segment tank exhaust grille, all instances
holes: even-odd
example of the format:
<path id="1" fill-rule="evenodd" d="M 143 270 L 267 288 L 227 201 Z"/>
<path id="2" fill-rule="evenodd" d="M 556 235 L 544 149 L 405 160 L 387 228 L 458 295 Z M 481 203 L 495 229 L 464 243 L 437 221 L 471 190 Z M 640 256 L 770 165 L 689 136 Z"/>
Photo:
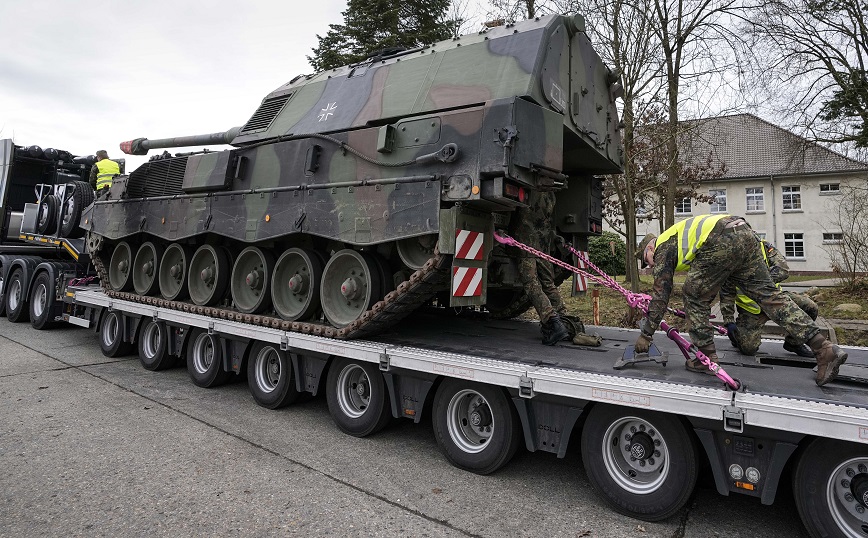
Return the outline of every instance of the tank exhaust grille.
<path id="1" fill-rule="evenodd" d="M 130 175 L 128 186 L 129 197 L 136 198 L 174 195 L 183 193 L 182 186 L 186 168 L 187 157 L 174 158 L 151 161 L 133 171 Z"/>
<path id="2" fill-rule="evenodd" d="M 286 103 L 292 94 L 266 99 L 259 107 L 253 115 L 244 126 L 239 134 L 246 134 L 259 132 L 267 130 L 273 120 Z"/>

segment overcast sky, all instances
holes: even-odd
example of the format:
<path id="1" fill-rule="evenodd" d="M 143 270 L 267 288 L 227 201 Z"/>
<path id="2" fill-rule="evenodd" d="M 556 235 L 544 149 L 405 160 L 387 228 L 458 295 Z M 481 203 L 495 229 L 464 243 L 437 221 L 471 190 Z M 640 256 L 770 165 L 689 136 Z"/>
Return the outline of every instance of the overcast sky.
<path id="1" fill-rule="evenodd" d="M 157 138 L 223 131 L 246 122 L 264 96 L 296 75 L 313 72 L 305 58 L 317 43 L 315 34 L 326 34 L 329 24 L 342 22 L 341 12 L 346 9 L 346 0 L 253 0 L 165 1 L 31 0 L 27 2 L 4 0 L 0 2 L 0 138 L 12 138 L 16 144 L 59 148 L 80 155 L 94 154 L 97 149 L 106 149 L 111 157 L 122 157 L 118 143 L 138 137 Z M 128 172 L 147 158 L 126 156 Z"/>

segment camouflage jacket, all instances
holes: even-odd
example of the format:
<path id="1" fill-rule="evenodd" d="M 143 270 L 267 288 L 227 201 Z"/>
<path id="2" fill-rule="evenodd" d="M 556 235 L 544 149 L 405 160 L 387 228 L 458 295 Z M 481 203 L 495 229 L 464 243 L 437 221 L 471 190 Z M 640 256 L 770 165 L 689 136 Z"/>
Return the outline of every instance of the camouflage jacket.
<path id="1" fill-rule="evenodd" d="M 773 244 L 763 239 L 757 238 L 760 242 L 766 256 L 770 275 L 773 281 L 777 284 L 787 279 L 789 275 L 789 267 L 785 257 Z M 728 281 L 721 287 L 720 296 L 720 308 L 724 323 L 729 323 L 734 321 L 735 308 L 736 297 L 739 292 L 738 288 Z"/>
<path id="2" fill-rule="evenodd" d="M 654 264 L 653 271 L 654 281 L 648 313 L 642 332 L 647 335 L 653 334 L 663 318 L 671 295 L 675 270 L 678 263 L 678 245 L 677 235 L 671 237 L 661 244 L 656 246 L 654 254 Z"/>

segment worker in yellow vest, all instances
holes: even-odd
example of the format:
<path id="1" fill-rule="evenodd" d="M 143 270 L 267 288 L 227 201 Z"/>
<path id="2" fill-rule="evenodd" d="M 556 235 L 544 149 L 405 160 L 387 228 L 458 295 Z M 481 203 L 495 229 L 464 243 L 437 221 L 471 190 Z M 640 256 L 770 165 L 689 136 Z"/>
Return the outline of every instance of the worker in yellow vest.
<path id="1" fill-rule="evenodd" d="M 718 360 L 709 321 L 712 301 L 716 298 L 722 285 L 729 280 L 758 305 L 764 314 L 786 330 L 799 344 L 807 342 L 818 363 L 816 383 L 821 386 L 836 378 L 840 365 L 846 361 L 848 355 L 824 337 L 816 323 L 776 286 L 771 277 L 759 243 L 751 228 L 743 218 L 724 214 L 696 216 L 677 223 L 665 231 L 657 238 L 650 234 L 644 238 L 638 255 L 648 265 L 653 267 L 654 282 L 648 315 L 642 325 L 635 347 L 637 353 L 647 352 L 654 334 L 666 311 L 672 290 L 674 271 L 687 271 L 687 277 L 683 287 L 684 308 L 689 326 L 688 332 L 693 342 L 701 352 L 714 362 Z M 688 360 L 685 365 L 688 370 L 698 372 L 709 372 L 698 360 Z"/>
<path id="2" fill-rule="evenodd" d="M 720 308 L 724 324 L 727 329 L 730 342 L 743 354 L 751 356 L 755 355 L 759 348 L 765 323 L 769 319 L 755 302 L 745 295 L 735 286 L 727 281 L 720 289 Z M 780 283 L 789 277 L 789 266 L 783 254 L 769 242 L 758 237 L 773 282 L 780 288 Z M 817 304 L 806 295 L 799 293 L 781 290 L 815 321 L 818 317 L 819 309 Z M 799 344 L 791 335 L 786 335 L 783 346 L 785 350 L 807 358 L 814 357 L 808 344 Z M 738 318 L 734 317 L 737 310 Z"/>
<path id="3" fill-rule="evenodd" d="M 118 163 L 109 159 L 106 150 L 100 150 L 96 152 L 97 162 L 93 166 L 90 172 L 90 181 L 91 185 L 98 194 L 111 187 L 114 176 L 120 174 L 120 169 Z"/>

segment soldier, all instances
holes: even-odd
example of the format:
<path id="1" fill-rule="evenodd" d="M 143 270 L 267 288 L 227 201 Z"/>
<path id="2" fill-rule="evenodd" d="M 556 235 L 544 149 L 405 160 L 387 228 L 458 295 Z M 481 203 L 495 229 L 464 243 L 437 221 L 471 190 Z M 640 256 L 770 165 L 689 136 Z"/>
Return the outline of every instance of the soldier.
<path id="1" fill-rule="evenodd" d="M 671 293 L 674 271 L 689 271 L 683 287 L 683 295 L 691 339 L 698 349 L 712 361 L 718 362 L 709 321 L 711 302 L 728 279 L 748 297 L 756 302 L 762 311 L 790 334 L 799 343 L 808 343 L 818 363 L 816 383 L 821 386 L 834 379 L 848 355 L 837 346 L 832 344 L 821 334 L 816 323 L 773 283 L 759 243 L 750 227 L 743 218 L 723 214 L 696 216 L 680 222 L 669 228 L 658 238 L 646 236 L 640 250 L 644 262 L 653 267 L 654 283 L 648 314 L 635 345 L 636 353 L 647 352 L 654 334 L 666 310 Z M 692 359 L 684 365 L 689 371 L 710 372 L 698 360 Z"/>
<path id="2" fill-rule="evenodd" d="M 519 264 L 520 276 L 525 293 L 531 301 L 540 319 L 542 332 L 542 344 L 552 345 L 569 337 L 569 332 L 560 317 L 566 310 L 558 290 L 554 283 L 553 269 L 550 263 L 522 251 Z M 533 191 L 530 195 L 527 208 L 519 208 L 517 215 L 517 224 L 514 235 L 517 240 L 543 252 L 549 252 L 554 234 L 554 228 L 552 219 L 556 197 L 553 192 Z"/>
<path id="3" fill-rule="evenodd" d="M 104 192 L 103 189 L 107 189 L 111 187 L 114 176 L 120 174 L 120 170 L 119 166 L 116 162 L 109 159 L 106 150 L 99 150 L 96 152 L 97 162 L 93 166 L 90 172 L 90 181 L 91 185 L 98 194 Z"/>
<path id="4" fill-rule="evenodd" d="M 753 356 L 760 346 L 762 330 L 768 318 L 756 303 L 728 281 L 721 287 L 720 298 L 720 307 L 724 323 L 728 331 L 729 338 L 733 345 L 746 355 Z M 785 257 L 770 242 L 758 238 L 773 281 L 780 290 L 780 283 L 788 278 L 789 267 Z M 818 305 L 806 295 L 782 290 L 797 306 L 814 320 L 818 317 Z M 803 343 L 799 344 L 796 338 L 787 334 L 782 348 L 803 357 L 814 357 L 810 347 Z M 734 317 L 737 308 L 738 318 Z"/>

